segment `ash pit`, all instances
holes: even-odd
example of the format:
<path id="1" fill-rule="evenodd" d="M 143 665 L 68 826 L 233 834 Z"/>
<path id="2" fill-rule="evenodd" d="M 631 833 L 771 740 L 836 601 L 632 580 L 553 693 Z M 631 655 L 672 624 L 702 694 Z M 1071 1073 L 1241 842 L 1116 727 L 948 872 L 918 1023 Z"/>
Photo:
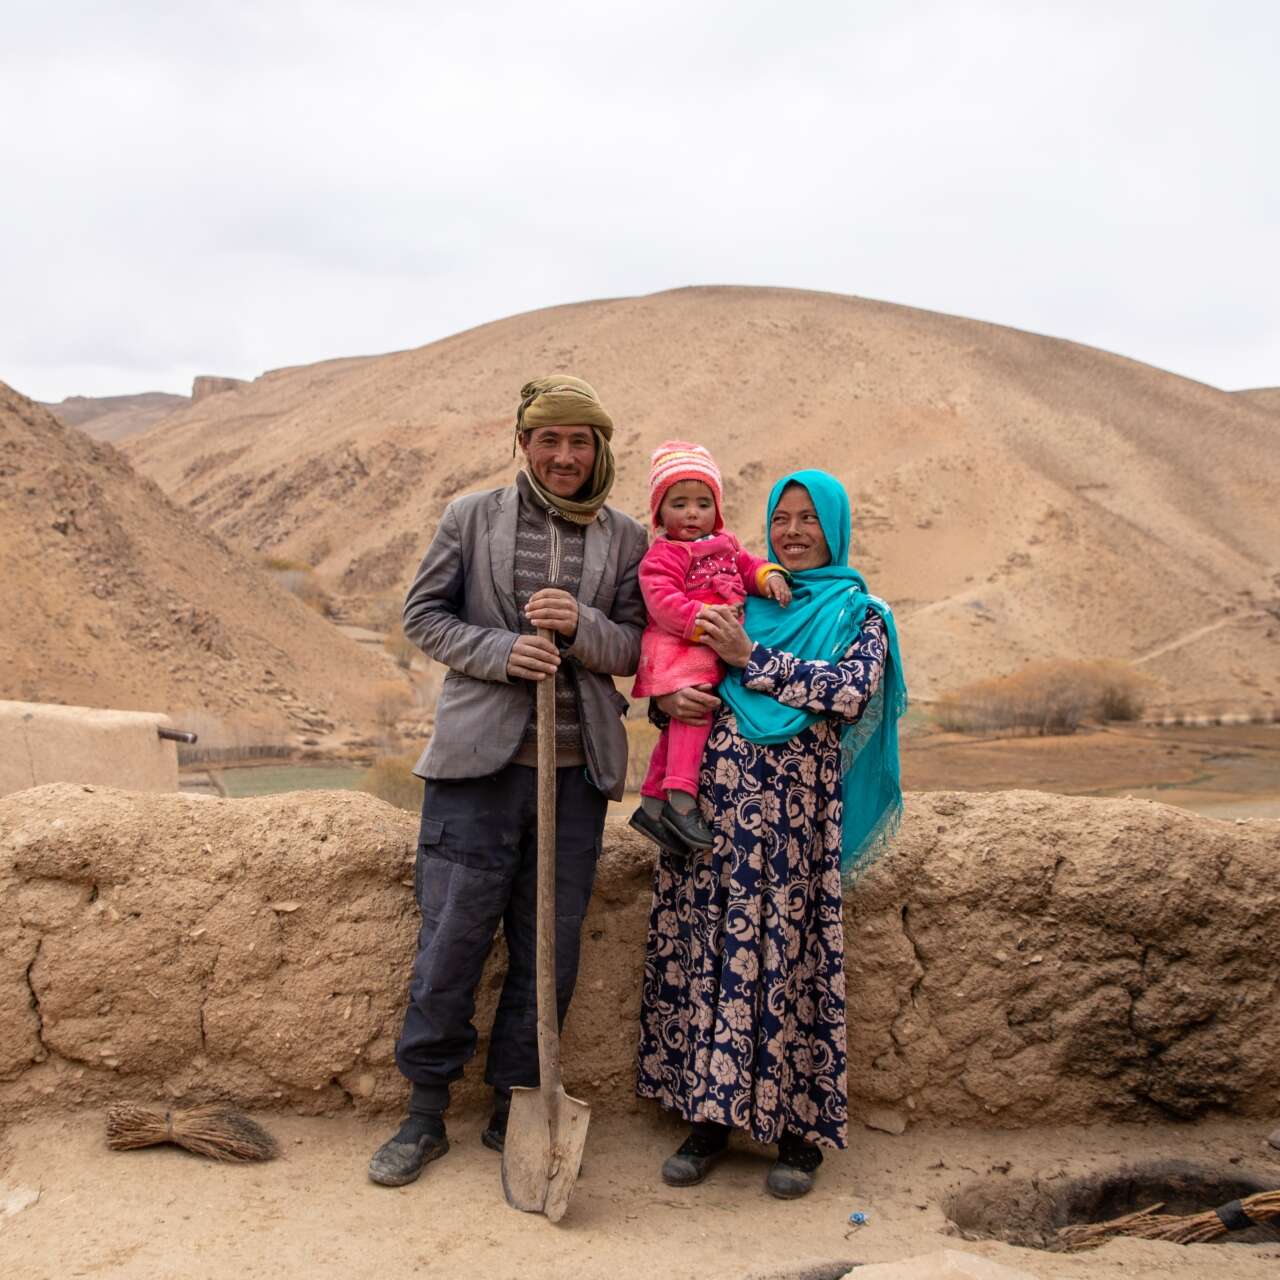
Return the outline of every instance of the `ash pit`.
<path id="1" fill-rule="evenodd" d="M 1198 1214 L 1257 1193 L 1280 1190 L 1278 1178 L 1234 1166 L 1163 1160 L 1106 1169 L 1072 1178 L 1050 1175 L 1027 1178 L 989 1177 L 973 1182 L 954 1194 L 943 1208 L 961 1235 L 969 1239 L 995 1239 L 1023 1247 L 1056 1250 L 1058 1229 L 1066 1226 L 1104 1222 L 1163 1203 L 1161 1213 L 1180 1216 Z M 1280 1232 L 1272 1225 L 1262 1225 L 1243 1231 L 1224 1232 L 1213 1244 L 1273 1244 L 1280 1240 Z"/>

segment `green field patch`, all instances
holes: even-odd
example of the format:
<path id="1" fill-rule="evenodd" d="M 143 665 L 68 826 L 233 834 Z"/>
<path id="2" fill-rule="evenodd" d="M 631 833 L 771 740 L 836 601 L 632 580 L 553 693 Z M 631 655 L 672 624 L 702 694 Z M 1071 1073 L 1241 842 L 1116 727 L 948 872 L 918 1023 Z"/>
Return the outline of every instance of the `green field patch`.
<path id="1" fill-rule="evenodd" d="M 243 798 L 303 790 L 356 789 L 365 771 L 364 766 L 343 764 L 316 764 L 312 765 L 270 765 L 216 770 L 218 779 L 229 798 Z"/>

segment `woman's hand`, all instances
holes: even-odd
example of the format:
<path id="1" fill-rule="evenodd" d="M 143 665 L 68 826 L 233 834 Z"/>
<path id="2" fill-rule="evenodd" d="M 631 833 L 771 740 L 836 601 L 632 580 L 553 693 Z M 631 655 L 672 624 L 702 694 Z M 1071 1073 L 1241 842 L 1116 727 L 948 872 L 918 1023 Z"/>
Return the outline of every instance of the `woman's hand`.
<path id="1" fill-rule="evenodd" d="M 720 699 L 711 692 L 712 686 L 706 684 L 686 687 L 656 698 L 657 706 L 667 715 L 686 724 L 695 725 L 706 724 L 712 714 L 720 705 Z"/>
<path id="2" fill-rule="evenodd" d="M 579 620 L 578 602 L 572 594 L 559 588 L 543 588 L 532 596 L 525 610 L 526 616 L 535 627 L 553 630 L 570 640 L 575 637 Z"/>
<path id="3" fill-rule="evenodd" d="M 710 605 L 704 607 L 698 617 L 698 623 L 703 633 L 698 642 L 712 648 L 727 665 L 737 668 L 746 667 L 754 646 L 732 608 L 724 605 Z"/>

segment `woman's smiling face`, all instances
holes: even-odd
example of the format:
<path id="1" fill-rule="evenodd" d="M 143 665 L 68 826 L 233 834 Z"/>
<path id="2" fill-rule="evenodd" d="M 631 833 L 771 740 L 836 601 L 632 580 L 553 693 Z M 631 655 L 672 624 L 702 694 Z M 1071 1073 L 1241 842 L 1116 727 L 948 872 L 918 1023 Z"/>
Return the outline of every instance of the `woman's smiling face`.
<path id="1" fill-rule="evenodd" d="M 770 539 L 779 563 L 790 573 L 821 567 L 830 563 L 830 550 L 809 491 L 797 483 L 791 483 L 783 492 L 774 510 L 770 525 Z"/>

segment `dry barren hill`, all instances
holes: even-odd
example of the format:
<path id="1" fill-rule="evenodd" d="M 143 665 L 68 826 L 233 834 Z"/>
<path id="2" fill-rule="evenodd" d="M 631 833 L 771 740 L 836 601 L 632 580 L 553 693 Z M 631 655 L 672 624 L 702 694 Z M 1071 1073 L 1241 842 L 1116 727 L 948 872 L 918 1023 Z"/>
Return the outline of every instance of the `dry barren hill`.
<path id="1" fill-rule="evenodd" d="M 1239 397 L 1251 404 L 1276 412 L 1280 412 L 1280 387 L 1270 387 L 1244 390 L 1234 393 Z"/>
<path id="2" fill-rule="evenodd" d="M 147 392 L 133 395 L 102 397 L 71 396 L 56 404 L 44 403 L 40 406 L 47 409 L 64 425 L 77 427 L 95 439 L 116 443 L 128 436 L 146 430 L 157 422 L 189 404 L 189 397 L 160 392 Z"/>
<path id="3" fill-rule="evenodd" d="M 0 694 L 1 698 L 254 717 L 265 714 L 300 731 L 368 720 L 368 682 L 388 675 L 384 665 L 269 580 L 260 570 L 166 498 L 153 483 L 139 476 L 116 449 L 63 426 L 50 414 L 0 382 Z"/>
<path id="4" fill-rule="evenodd" d="M 919 696 L 1047 656 L 1105 656 L 1133 660 L 1161 679 L 1167 705 L 1206 709 L 1266 704 L 1280 696 L 1280 532 L 1274 414 L 1254 402 L 1098 350 L 1002 327 L 850 297 L 787 290 L 715 287 L 564 306 L 508 318 L 411 351 L 275 371 L 240 389 L 191 405 L 127 444 L 135 464 L 212 528 L 245 548 L 303 557 L 342 591 L 363 599 L 401 591 L 446 501 L 465 491 L 506 482 L 513 473 L 510 439 L 517 389 L 530 376 L 568 369 L 593 381 L 617 422 L 618 505 L 643 513 L 649 452 L 663 438 L 683 434 L 711 446 L 725 471 L 730 524 L 758 545 L 763 501 L 773 478 L 794 467 L 823 466 L 844 479 L 855 498 L 855 559 L 903 619 L 912 687 Z"/>

